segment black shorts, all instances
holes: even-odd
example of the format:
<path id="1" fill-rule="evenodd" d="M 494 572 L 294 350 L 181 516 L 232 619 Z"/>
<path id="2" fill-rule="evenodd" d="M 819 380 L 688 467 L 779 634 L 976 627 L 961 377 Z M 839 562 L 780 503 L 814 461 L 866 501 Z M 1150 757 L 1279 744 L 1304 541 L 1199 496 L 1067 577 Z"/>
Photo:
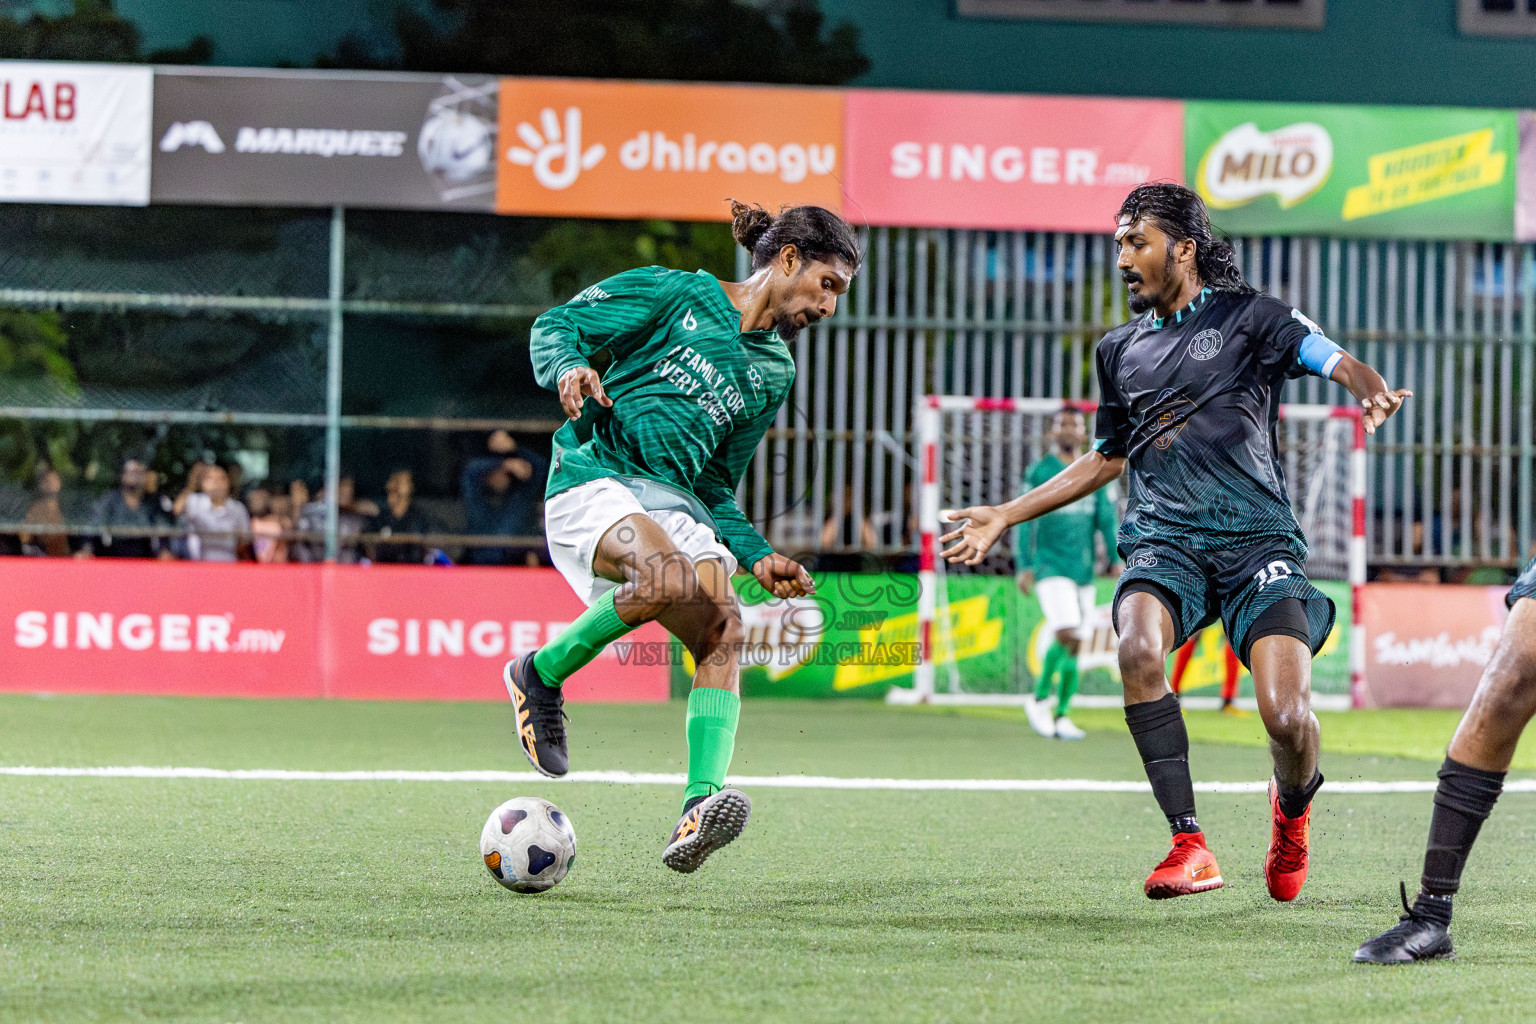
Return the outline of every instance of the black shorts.
<path id="1" fill-rule="evenodd" d="M 1333 628 L 1336 612 L 1334 603 L 1309 582 L 1291 540 L 1276 536 L 1249 548 L 1206 552 L 1168 541 L 1142 540 L 1130 552 L 1115 592 L 1113 611 L 1118 635 L 1118 607 L 1129 586 L 1141 581 L 1166 604 L 1175 625 L 1174 649 L 1180 646 L 1199 631 L 1220 618 L 1235 652 L 1246 665 L 1250 630 L 1265 611 L 1287 597 L 1302 601 L 1310 634 L 1309 646 L 1315 656 Z"/>
<path id="2" fill-rule="evenodd" d="M 1507 608 L 1512 609 L 1517 601 L 1523 598 L 1529 598 L 1536 599 L 1536 559 L 1533 559 L 1525 568 L 1515 582 L 1506 599 Z"/>

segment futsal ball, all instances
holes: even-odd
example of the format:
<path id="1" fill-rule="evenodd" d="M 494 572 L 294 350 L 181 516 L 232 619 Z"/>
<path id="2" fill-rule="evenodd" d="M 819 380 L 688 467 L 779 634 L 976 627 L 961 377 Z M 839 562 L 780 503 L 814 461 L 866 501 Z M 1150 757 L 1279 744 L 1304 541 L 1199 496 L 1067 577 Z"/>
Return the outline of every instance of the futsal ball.
<path id="1" fill-rule="evenodd" d="M 507 801 L 493 811 L 482 830 L 480 851 L 488 870 L 502 886 L 519 893 L 538 893 L 548 890 L 565 878 L 575 860 L 576 838 L 569 818 L 552 803 L 536 797 L 518 797 Z"/>

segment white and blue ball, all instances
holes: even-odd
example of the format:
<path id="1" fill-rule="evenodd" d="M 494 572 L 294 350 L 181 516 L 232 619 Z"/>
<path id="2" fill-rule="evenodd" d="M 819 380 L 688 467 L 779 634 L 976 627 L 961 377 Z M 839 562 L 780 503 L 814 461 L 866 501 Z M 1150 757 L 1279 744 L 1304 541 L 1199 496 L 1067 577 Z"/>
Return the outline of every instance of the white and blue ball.
<path id="1" fill-rule="evenodd" d="M 479 849 L 488 870 L 503 887 L 519 893 L 538 893 L 548 890 L 564 879 L 574 863 L 576 851 L 576 837 L 569 818 L 552 803 L 536 797 L 517 797 L 503 803 L 491 813 L 482 831 Z"/>

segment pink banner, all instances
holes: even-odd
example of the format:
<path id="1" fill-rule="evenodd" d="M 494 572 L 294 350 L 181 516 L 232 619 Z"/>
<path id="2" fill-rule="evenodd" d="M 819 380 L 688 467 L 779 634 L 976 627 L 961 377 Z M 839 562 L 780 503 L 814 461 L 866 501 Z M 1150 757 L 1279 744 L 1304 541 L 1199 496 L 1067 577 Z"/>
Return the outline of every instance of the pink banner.
<path id="1" fill-rule="evenodd" d="M 1487 663 L 1497 646 L 1506 614 L 1505 600 L 1509 587 L 1376 583 L 1365 586 L 1361 607 L 1366 640 L 1366 707 L 1466 708 Z"/>
<path id="2" fill-rule="evenodd" d="M 1111 232 L 1119 204 L 1133 185 L 1152 180 L 1183 181 L 1183 105 L 1173 101 L 854 90 L 847 94 L 845 117 L 847 175 L 845 215 L 875 224 L 892 225 Z"/>
<path id="3" fill-rule="evenodd" d="M 100 559 L 84 562 L 0 557 L 0 689 L 14 691 L 177 694 L 212 696 L 435 700 L 506 700 L 500 672 L 506 660 L 542 645 L 584 608 L 555 570 L 394 566 L 222 565 Z M 567 698 L 578 701 L 661 701 L 669 696 L 668 668 L 663 664 L 624 663 L 613 648 L 566 683 Z M 637 642 L 665 643 L 665 631 L 653 623 L 631 635 Z"/>

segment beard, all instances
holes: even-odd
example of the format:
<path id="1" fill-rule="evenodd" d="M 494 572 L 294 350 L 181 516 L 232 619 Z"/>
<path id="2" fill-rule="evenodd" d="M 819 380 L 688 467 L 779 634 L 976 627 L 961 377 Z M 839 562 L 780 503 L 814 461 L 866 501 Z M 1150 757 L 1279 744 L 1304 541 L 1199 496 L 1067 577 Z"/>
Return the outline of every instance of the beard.
<path id="1" fill-rule="evenodd" d="M 795 320 L 796 314 L 784 313 L 779 315 L 774 324 L 774 329 L 782 340 L 787 343 L 795 340 L 802 328 Z M 807 327 L 819 321 L 820 317 L 813 313 L 807 313 Z"/>
<path id="2" fill-rule="evenodd" d="M 1141 292 L 1128 294 L 1128 305 L 1131 312 L 1138 315 L 1154 308 L 1161 297 L 1150 294 L 1145 287 L 1145 279 L 1139 272 L 1129 271 L 1121 275 L 1126 284 L 1139 283 L 1144 286 Z M 1163 269 L 1163 280 L 1166 288 L 1173 280 L 1175 265 L 1174 257 L 1171 248 L 1166 253 Z"/>

